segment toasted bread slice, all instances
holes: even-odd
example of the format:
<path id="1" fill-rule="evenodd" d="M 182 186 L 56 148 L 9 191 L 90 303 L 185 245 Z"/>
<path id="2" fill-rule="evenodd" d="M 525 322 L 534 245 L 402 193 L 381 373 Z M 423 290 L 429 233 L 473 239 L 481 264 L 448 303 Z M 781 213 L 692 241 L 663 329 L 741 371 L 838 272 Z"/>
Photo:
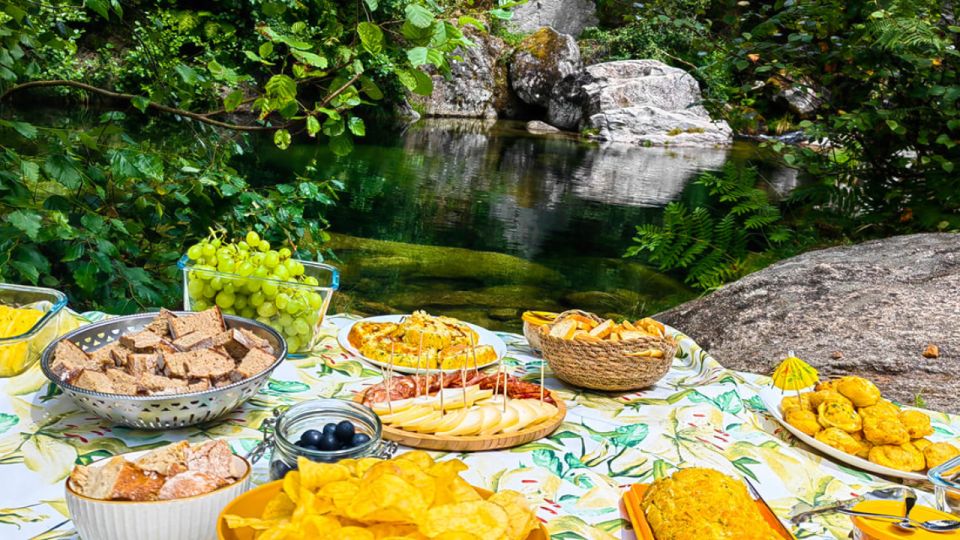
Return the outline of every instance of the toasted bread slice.
<path id="1" fill-rule="evenodd" d="M 594 337 L 601 339 L 603 339 L 610 335 L 614 328 L 615 324 L 611 318 L 606 320 L 589 331 L 589 334 Z"/>
<path id="2" fill-rule="evenodd" d="M 139 467 L 145 471 L 151 471 L 164 476 L 173 476 L 187 470 L 187 456 L 190 445 L 187 441 L 181 441 L 154 450 L 142 456 L 134 462 Z"/>
<path id="3" fill-rule="evenodd" d="M 96 363 L 89 358 L 80 348 L 71 342 L 66 340 L 61 340 L 55 347 L 53 355 L 53 359 L 50 365 L 50 369 L 54 375 L 62 381 L 68 381 L 74 379 L 80 375 L 83 370 L 88 369 L 96 369 Z"/>
<path id="4" fill-rule="evenodd" d="M 564 339 L 571 339 L 578 329 L 576 321 L 568 319 L 560 321 L 553 326 L 550 331 L 550 336 L 557 337 Z"/>
<path id="5" fill-rule="evenodd" d="M 136 395 L 139 389 L 138 380 L 137 378 L 122 370 L 116 368 L 106 369 L 105 373 L 112 385 L 113 393 L 128 395 Z"/>
<path id="6" fill-rule="evenodd" d="M 131 349 L 135 352 L 152 352 L 160 344 L 162 337 L 148 330 L 142 330 L 139 332 L 122 335 L 119 339 L 120 343 L 126 348 Z"/>
<path id="7" fill-rule="evenodd" d="M 201 332 L 212 337 L 226 330 L 225 322 L 219 307 L 215 306 L 212 308 L 186 316 L 177 317 L 169 320 L 173 339 L 178 339 L 191 332 Z"/>
<path id="8" fill-rule="evenodd" d="M 213 379 L 222 377 L 234 370 L 236 364 L 232 358 L 215 350 L 205 349 L 182 354 L 187 354 L 191 356 L 186 367 L 189 377 L 194 378 L 209 378 Z"/>
<path id="9" fill-rule="evenodd" d="M 114 387 L 110 378 L 104 373 L 93 370 L 85 369 L 71 383 L 76 386 L 86 389 L 98 392 L 111 394 L 115 393 Z"/>
<path id="10" fill-rule="evenodd" d="M 177 318 L 176 314 L 162 307 L 158 315 L 153 321 L 146 325 L 143 329 L 150 331 L 162 337 L 171 337 L 170 320 Z"/>
<path id="11" fill-rule="evenodd" d="M 244 378 L 252 377 L 268 369 L 276 360 L 275 356 L 261 349 L 251 349 L 244 357 L 235 370 Z"/>
<path id="12" fill-rule="evenodd" d="M 195 331 L 187 334 L 173 341 L 173 345 L 178 349 L 182 351 L 188 351 L 202 349 L 206 349 L 212 347 L 214 343 L 214 337 L 204 332 Z"/>

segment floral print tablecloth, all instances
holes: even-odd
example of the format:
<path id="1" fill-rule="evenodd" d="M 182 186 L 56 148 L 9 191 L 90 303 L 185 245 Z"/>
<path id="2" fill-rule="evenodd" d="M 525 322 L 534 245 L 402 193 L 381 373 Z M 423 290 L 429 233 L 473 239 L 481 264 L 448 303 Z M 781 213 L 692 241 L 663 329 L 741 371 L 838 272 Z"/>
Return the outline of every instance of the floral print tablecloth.
<path id="1" fill-rule="evenodd" d="M 628 485 L 663 477 L 679 467 L 704 466 L 751 478 L 781 518 L 815 505 L 851 496 L 890 482 L 841 465 L 804 448 L 767 415 L 752 386 L 769 382 L 765 377 L 726 370 L 690 339 L 678 333 L 682 345 L 670 373 L 652 389 L 619 395 L 598 393 L 572 388 L 548 376 L 547 383 L 569 406 L 566 422 L 550 437 L 510 450 L 459 455 L 471 468 L 465 475 L 473 484 L 491 489 L 515 489 L 529 494 L 539 502 L 539 514 L 556 540 L 635 538 L 619 499 Z M 336 342 L 337 326 L 351 323 L 352 317 L 329 317 L 324 338 L 311 357 L 286 361 L 258 395 L 220 421 L 175 431 L 149 432 L 115 426 L 79 409 L 47 381 L 36 366 L 20 376 L 0 381 L 0 498 L 0 538 L 75 538 L 64 501 L 63 482 L 73 466 L 124 452 L 154 448 L 176 440 L 228 439 L 236 453 L 245 454 L 262 438 L 258 428 L 276 406 L 321 397 L 350 397 L 355 390 L 380 380 L 379 372 L 343 352 Z M 505 362 L 515 374 L 535 381 L 542 361 L 519 335 L 500 333 L 510 349 Z M 831 515 L 793 530 L 799 538 L 846 538 L 850 527 L 848 517 Z M 960 432 L 960 418 L 933 413 L 938 439 L 955 439 Z M 254 482 L 267 481 L 266 459 L 256 465 Z M 87 320 L 104 318 L 100 313 L 85 314 Z"/>

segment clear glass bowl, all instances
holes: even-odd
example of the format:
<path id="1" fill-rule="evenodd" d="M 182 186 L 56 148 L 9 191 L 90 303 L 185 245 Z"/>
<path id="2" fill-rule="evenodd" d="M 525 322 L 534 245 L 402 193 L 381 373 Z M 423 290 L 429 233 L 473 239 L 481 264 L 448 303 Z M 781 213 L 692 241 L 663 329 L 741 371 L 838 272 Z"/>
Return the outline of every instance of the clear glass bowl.
<path id="1" fill-rule="evenodd" d="M 934 487 L 937 504 L 937 508 L 941 511 L 960 517 L 960 457 L 956 457 L 928 471 L 928 478 Z"/>
<path id="2" fill-rule="evenodd" d="M 296 404 L 280 414 L 275 425 L 273 435 L 273 445 L 270 463 L 270 480 L 282 479 L 290 470 L 297 470 L 297 458 L 301 456 L 317 462 L 335 462 L 342 459 L 366 457 L 388 457 L 392 452 L 391 446 L 384 444 L 382 437 L 382 424 L 377 414 L 367 406 L 354 402 L 336 399 L 319 399 Z M 369 441 L 356 447 L 332 451 L 324 451 L 307 449 L 295 445 L 304 431 L 312 429 L 322 430 L 326 423 L 338 423 L 344 420 L 352 421 L 357 433 L 363 433 L 370 437 Z"/>
<path id="3" fill-rule="evenodd" d="M 48 344 L 59 336 L 62 311 L 68 301 L 64 293 L 52 289 L 0 283 L 0 305 L 18 308 L 32 308 L 40 311 L 44 314 L 27 330 L 17 335 L 2 337 L 6 333 L 4 328 L 0 328 L 0 377 L 8 377 L 20 374 L 31 366 L 37 361 Z"/>
<path id="4" fill-rule="evenodd" d="M 304 276 L 316 278 L 318 285 L 312 285 L 251 276 L 245 277 L 239 275 L 196 266 L 186 255 L 177 262 L 183 276 L 184 309 L 188 311 L 201 311 L 218 304 L 225 313 L 259 321 L 277 330 L 288 343 L 288 356 L 304 356 L 317 344 L 320 329 L 334 293 L 339 287 L 339 271 L 331 265 L 307 261 L 299 261 L 304 267 Z M 233 300 L 225 303 L 219 294 L 226 291 L 231 292 L 227 297 Z"/>

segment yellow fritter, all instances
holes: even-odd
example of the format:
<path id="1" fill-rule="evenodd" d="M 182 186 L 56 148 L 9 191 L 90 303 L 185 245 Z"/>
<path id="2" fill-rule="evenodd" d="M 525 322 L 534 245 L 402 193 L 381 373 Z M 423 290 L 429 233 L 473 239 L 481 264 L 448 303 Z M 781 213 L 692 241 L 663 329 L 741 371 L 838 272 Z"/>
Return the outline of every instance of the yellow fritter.
<path id="1" fill-rule="evenodd" d="M 847 432 L 837 428 L 828 428 L 816 434 L 815 438 L 820 441 L 843 452 L 856 455 L 860 453 L 862 449 L 862 444 Z"/>
<path id="2" fill-rule="evenodd" d="M 816 409 L 811 403 L 810 399 L 811 393 L 808 392 L 797 395 L 787 396 L 782 399 L 780 406 L 781 412 L 785 415 L 789 410 L 794 409 L 807 410 L 814 413 Z"/>
<path id="3" fill-rule="evenodd" d="M 821 425 L 819 424 L 817 415 L 808 410 L 796 408 L 792 408 L 787 410 L 785 417 L 785 421 L 807 435 L 812 436 L 816 435 L 821 429 Z"/>
<path id="4" fill-rule="evenodd" d="M 828 389 L 826 390 L 820 390 L 809 394 L 809 400 L 812 406 L 816 409 L 823 403 L 827 401 L 840 401 L 852 405 L 852 402 L 837 391 Z"/>
<path id="5" fill-rule="evenodd" d="M 927 445 L 922 451 L 925 460 L 927 468 L 932 468 L 940 465 L 951 459 L 960 455 L 960 449 L 947 442 L 938 442 Z"/>
<path id="6" fill-rule="evenodd" d="M 863 423 L 863 432 L 865 439 L 876 445 L 898 445 L 910 442 L 911 438 L 907 429 L 897 417 L 885 416 L 877 417 L 866 417 Z"/>
<path id="7" fill-rule="evenodd" d="M 835 427 L 847 432 L 853 432 L 860 431 L 862 427 L 862 422 L 860 417 L 851 406 L 839 401 L 828 401 L 821 404 L 818 410 L 818 422 L 825 428 Z"/>
<path id="8" fill-rule="evenodd" d="M 856 407 L 867 407 L 875 404 L 880 400 L 881 396 L 880 390 L 870 381 L 861 377 L 850 376 L 840 378 L 836 386 L 836 390 L 850 400 Z"/>
<path id="9" fill-rule="evenodd" d="M 745 485 L 715 470 L 700 468 L 691 468 L 678 471 L 670 477 L 657 480 L 647 491 L 640 505 L 657 540 L 773 540 L 781 538 L 763 518 L 753 500 L 748 494 Z"/>
<path id="10" fill-rule="evenodd" d="M 924 469 L 926 462 L 923 454 L 911 443 L 906 443 L 899 445 L 879 445 L 872 448 L 869 453 L 869 460 L 877 464 L 899 470 L 909 472 L 916 472 Z"/>
<path id="11" fill-rule="evenodd" d="M 888 400 L 882 399 L 875 404 L 867 407 L 862 407 L 858 409 L 858 413 L 864 418 L 876 416 L 889 416 L 898 417 L 900 412 L 899 408 Z"/>
<path id="12" fill-rule="evenodd" d="M 908 431 L 911 439 L 917 439 L 934 434 L 934 430 L 929 416 L 920 411 L 914 410 L 905 410 L 899 413 L 899 419 Z"/>
<path id="13" fill-rule="evenodd" d="M 924 451 L 927 447 L 934 443 L 926 438 L 922 438 L 911 441 L 920 451 Z"/>
<path id="14" fill-rule="evenodd" d="M 837 385 L 839 381 L 837 378 L 833 380 L 819 382 L 815 387 L 815 391 L 832 390 L 836 390 Z"/>

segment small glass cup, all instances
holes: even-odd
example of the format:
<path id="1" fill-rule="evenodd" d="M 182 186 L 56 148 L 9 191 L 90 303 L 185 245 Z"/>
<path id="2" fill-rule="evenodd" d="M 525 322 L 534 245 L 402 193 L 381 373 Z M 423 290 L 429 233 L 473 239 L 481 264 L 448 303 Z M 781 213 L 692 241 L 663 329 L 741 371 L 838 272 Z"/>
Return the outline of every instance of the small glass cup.
<path id="1" fill-rule="evenodd" d="M 336 399 L 319 399 L 297 404 L 280 413 L 273 428 L 272 449 L 270 464 L 270 480 L 282 479 L 288 471 L 297 469 L 297 458 L 301 456 L 314 461 L 323 462 L 335 462 L 342 459 L 368 457 L 389 458 L 396 449 L 396 443 L 385 443 L 382 438 L 382 425 L 378 415 L 367 406 L 354 402 Z M 356 432 L 366 434 L 370 439 L 365 443 L 355 447 L 332 451 L 311 450 L 295 445 L 302 433 L 310 429 L 322 430 L 326 423 L 338 423 L 344 420 L 350 420 L 354 425 Z"/>
<path id="2" fill-rule="evenodd" d="M 286 339 L 289 357 L 304 357 L 319 341 L 320 329 L 334 293 L 339 287 L 339 271 L 334 266 L 310 261 L 298 260 L 304 267 L 304 276 L 316 279 L 318 285 L 313 285 L 221 272 L 212 268 L 195 265 L 185 254 L 177 263 L 183 277 L 184 309 L 188 311 L 201 311 L 219 304 L 224 313 L 257 320 L 273 328 Z M 220 293 L 228 291 L 229 302 L 217 303 Z"/>
<path id="3" fill-rule="evenodd" d="M 937 508 L 941 511 L 960 517 L 960 455 L 928 471 L 928 479 L 934 485 Z"/>

